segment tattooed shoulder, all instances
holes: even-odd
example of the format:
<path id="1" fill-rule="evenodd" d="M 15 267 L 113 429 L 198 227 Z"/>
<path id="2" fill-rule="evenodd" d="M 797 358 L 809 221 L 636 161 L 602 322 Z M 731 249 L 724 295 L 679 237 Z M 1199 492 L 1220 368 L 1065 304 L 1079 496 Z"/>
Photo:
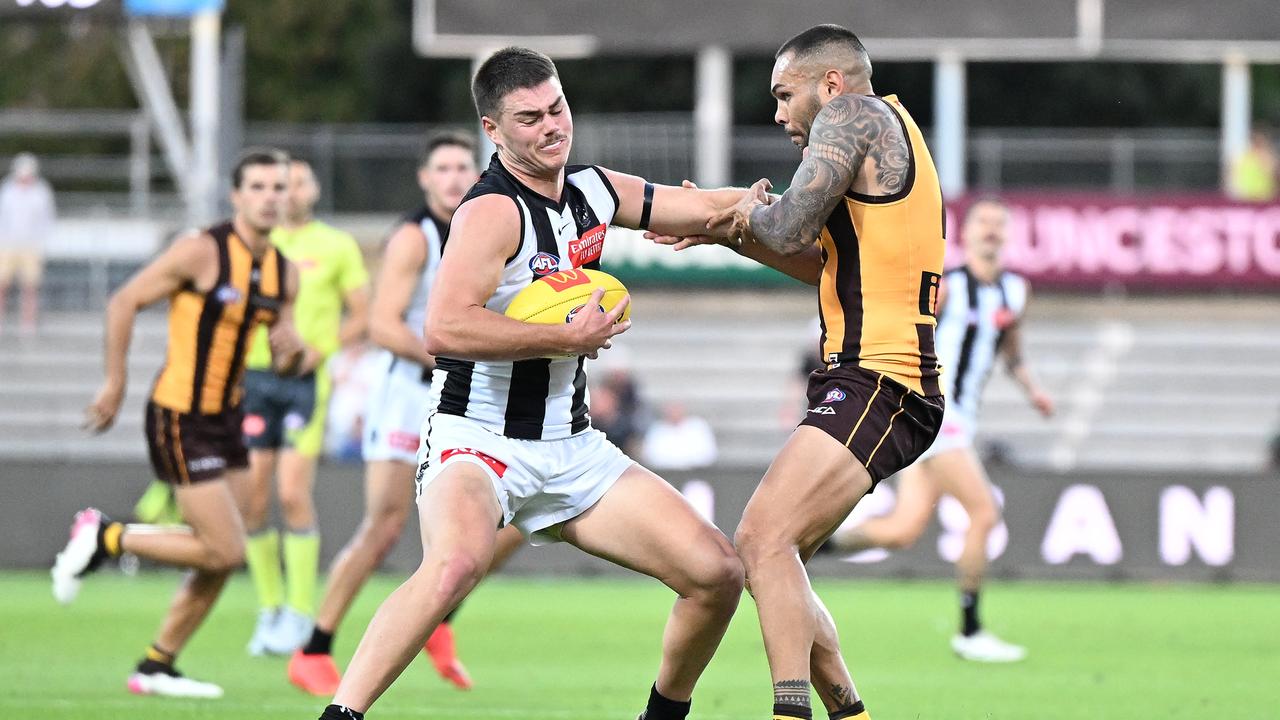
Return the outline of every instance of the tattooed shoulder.
<path id="1" fill-rule="evenodd" d="M 910 154 L 908 140 L 905 136 L 898 118 L 885 102 L 870 96 L 852 94 L 835 97 L 817 114 L 811 133 L 809 147 L 809 155 L 840 165 L 857 177 L 864 169 L 864 159 L 872 161 L 875 177 L 865 179 L 872 187 L 885 194 L 891 194 L 905 189 L 910 173 Z"/>

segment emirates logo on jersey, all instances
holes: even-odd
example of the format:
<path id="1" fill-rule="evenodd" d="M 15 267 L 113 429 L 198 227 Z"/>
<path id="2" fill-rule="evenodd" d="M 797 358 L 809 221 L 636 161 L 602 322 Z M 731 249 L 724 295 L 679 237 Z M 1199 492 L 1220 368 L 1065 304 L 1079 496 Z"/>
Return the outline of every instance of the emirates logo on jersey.
<path id="1" fill-rule="evenodd" d="M 585 264 L 599 260 L 601 256 L 607 228 L 604 223 L 588 230 L 577 239 L 569 242 L 570 259 L 574 267 L 580 267 Z"/>

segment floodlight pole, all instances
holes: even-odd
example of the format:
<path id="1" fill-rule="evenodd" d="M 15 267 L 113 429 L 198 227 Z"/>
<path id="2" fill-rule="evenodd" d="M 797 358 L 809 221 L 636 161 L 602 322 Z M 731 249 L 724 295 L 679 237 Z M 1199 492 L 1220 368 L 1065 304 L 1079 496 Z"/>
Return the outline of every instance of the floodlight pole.
<path id="1" fill-rule="evenodd" d="M 727 186 L 730 181 L 730 157 L 732 134 L 732 55 L 725 46 L 708 46 L 699 50 L 696 61 L 696 99 L 695 103 L 696 153 L 695 177 L 701 186 L 710 188 Z"/>
<path id="2" fill-rule="evenodd" d="M 934 73 L 934 144 L 936 165 L 942 192 L 948 196 L 958 196 L 966 190 L 966 64 L 963 56 L 953 51 L 945 51 L 935 60 Z"/>
<path id="3" fill-rule="evenodd" d="M 1229 178 L 1232 163 L 1248 148 L 1251 126 L 1251 74 L 1248 59 L 1242 53 L 1229 53 L 1222 63 L 1222 86 L 1220 159 L 1223 178 Z"/>
<path id="4" fill-rule="evenodd" d="M 191 18 L 191 83 L 190 116 L 192 144 L 192 163 L 188 202 L 189 219 L 197 225 L 202 225 L 213 220 L 218 208 L 217 191 L 219 120 L 220 37 L 221 33 L 220 10 L 203 10 Z"/>

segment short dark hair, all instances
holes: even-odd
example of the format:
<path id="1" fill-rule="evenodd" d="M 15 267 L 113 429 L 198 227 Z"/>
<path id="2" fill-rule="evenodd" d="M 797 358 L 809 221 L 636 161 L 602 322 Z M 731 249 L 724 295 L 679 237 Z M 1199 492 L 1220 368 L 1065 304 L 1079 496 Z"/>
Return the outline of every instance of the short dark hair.
<path id="1" fill-rule="evenodd" d="M 242 151 L 233 167 L 231 175 L 232 188 L 239 189 L 243 181 L 245 167 L 258 166 L 288 164 L 291 160 L 288 154 L 279 149 L 263 147 L 253 147 Z"/>
<path id="2" fill-rule="evenodd" d="M 775 54 L 775 60 L 787 53 L 793 53 L 797 58 L 807 56 L 832 47 L 839 47 L 859 56 L 869 76 L 871 71 L 870 61 L 866 49 L 858 37 L 851 31 L 841 26 L 833 24 L 822 24 L 810 28 L 796 35 L 784 43 Z"/>
<path id="3" fill-rule="evenodd" d="M 978 207 L 985 205 L 989 205 L 998 207 L 1005 211 L 1006 215 L 1009 213 L 1009 205 L 999 196 L 993 194 L 979 195 L 966 207 L 962 219 L 961 225 L 967 222 Z"/>
<path id="4" fill-rule="evenodd" d="M 479 117 L 495 117 L 499 111 L 502 98 L 514 90 L 534 87 L 558 75 L 557 69 L 549 57 L 539 52 L 524 47 L 507 47 L 496 52 L 482 63 L 471 83 L 473 99 Z"/>
<path id="5" fill-rule="evenodd" d="M 466 133 L 455 131 L 444 131 L 435 133 L 428 137 L 424 151 L 420 157 L 418 168 L 420 169 L 428 165 L 431 158 L 437 149 L 444 147 L 458 147 L 474 154 L 476 147 L 476 143 L 473 137 Z"/>

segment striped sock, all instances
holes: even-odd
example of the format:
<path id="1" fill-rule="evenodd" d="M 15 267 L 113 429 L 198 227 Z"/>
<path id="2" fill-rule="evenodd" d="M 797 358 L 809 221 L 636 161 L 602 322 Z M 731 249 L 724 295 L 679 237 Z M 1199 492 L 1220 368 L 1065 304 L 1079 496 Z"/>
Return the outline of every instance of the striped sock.
<path id="1" fill-rule="evenodd" d="M 122 553 L 121 542 L 125 527 L 123 523 L 119 522 L 111 522 L 103 529 L 101 542 L 103 550 L 111 557 L 119 557 Z"/>
<path id="2" fill-rule="evenodd" d="M 315 611 L 315 601 L 318 578 L 318 566 L 320 550 L 320 537 L 315 528 L 307 531 L 299 532 L 290 531 L 285 534 L 284 549 L 285 580 L 288 606 L 307 616 L 313 616 Z"/>
<path id="3" fill-rule="evenodd" d="M 174 653 L 169 652 L 162 649 L 157 645 L 153 643 L 146 648 L 145 658 L 150 661 L 168 665 L 172 665 L 176 657 Z"/>

